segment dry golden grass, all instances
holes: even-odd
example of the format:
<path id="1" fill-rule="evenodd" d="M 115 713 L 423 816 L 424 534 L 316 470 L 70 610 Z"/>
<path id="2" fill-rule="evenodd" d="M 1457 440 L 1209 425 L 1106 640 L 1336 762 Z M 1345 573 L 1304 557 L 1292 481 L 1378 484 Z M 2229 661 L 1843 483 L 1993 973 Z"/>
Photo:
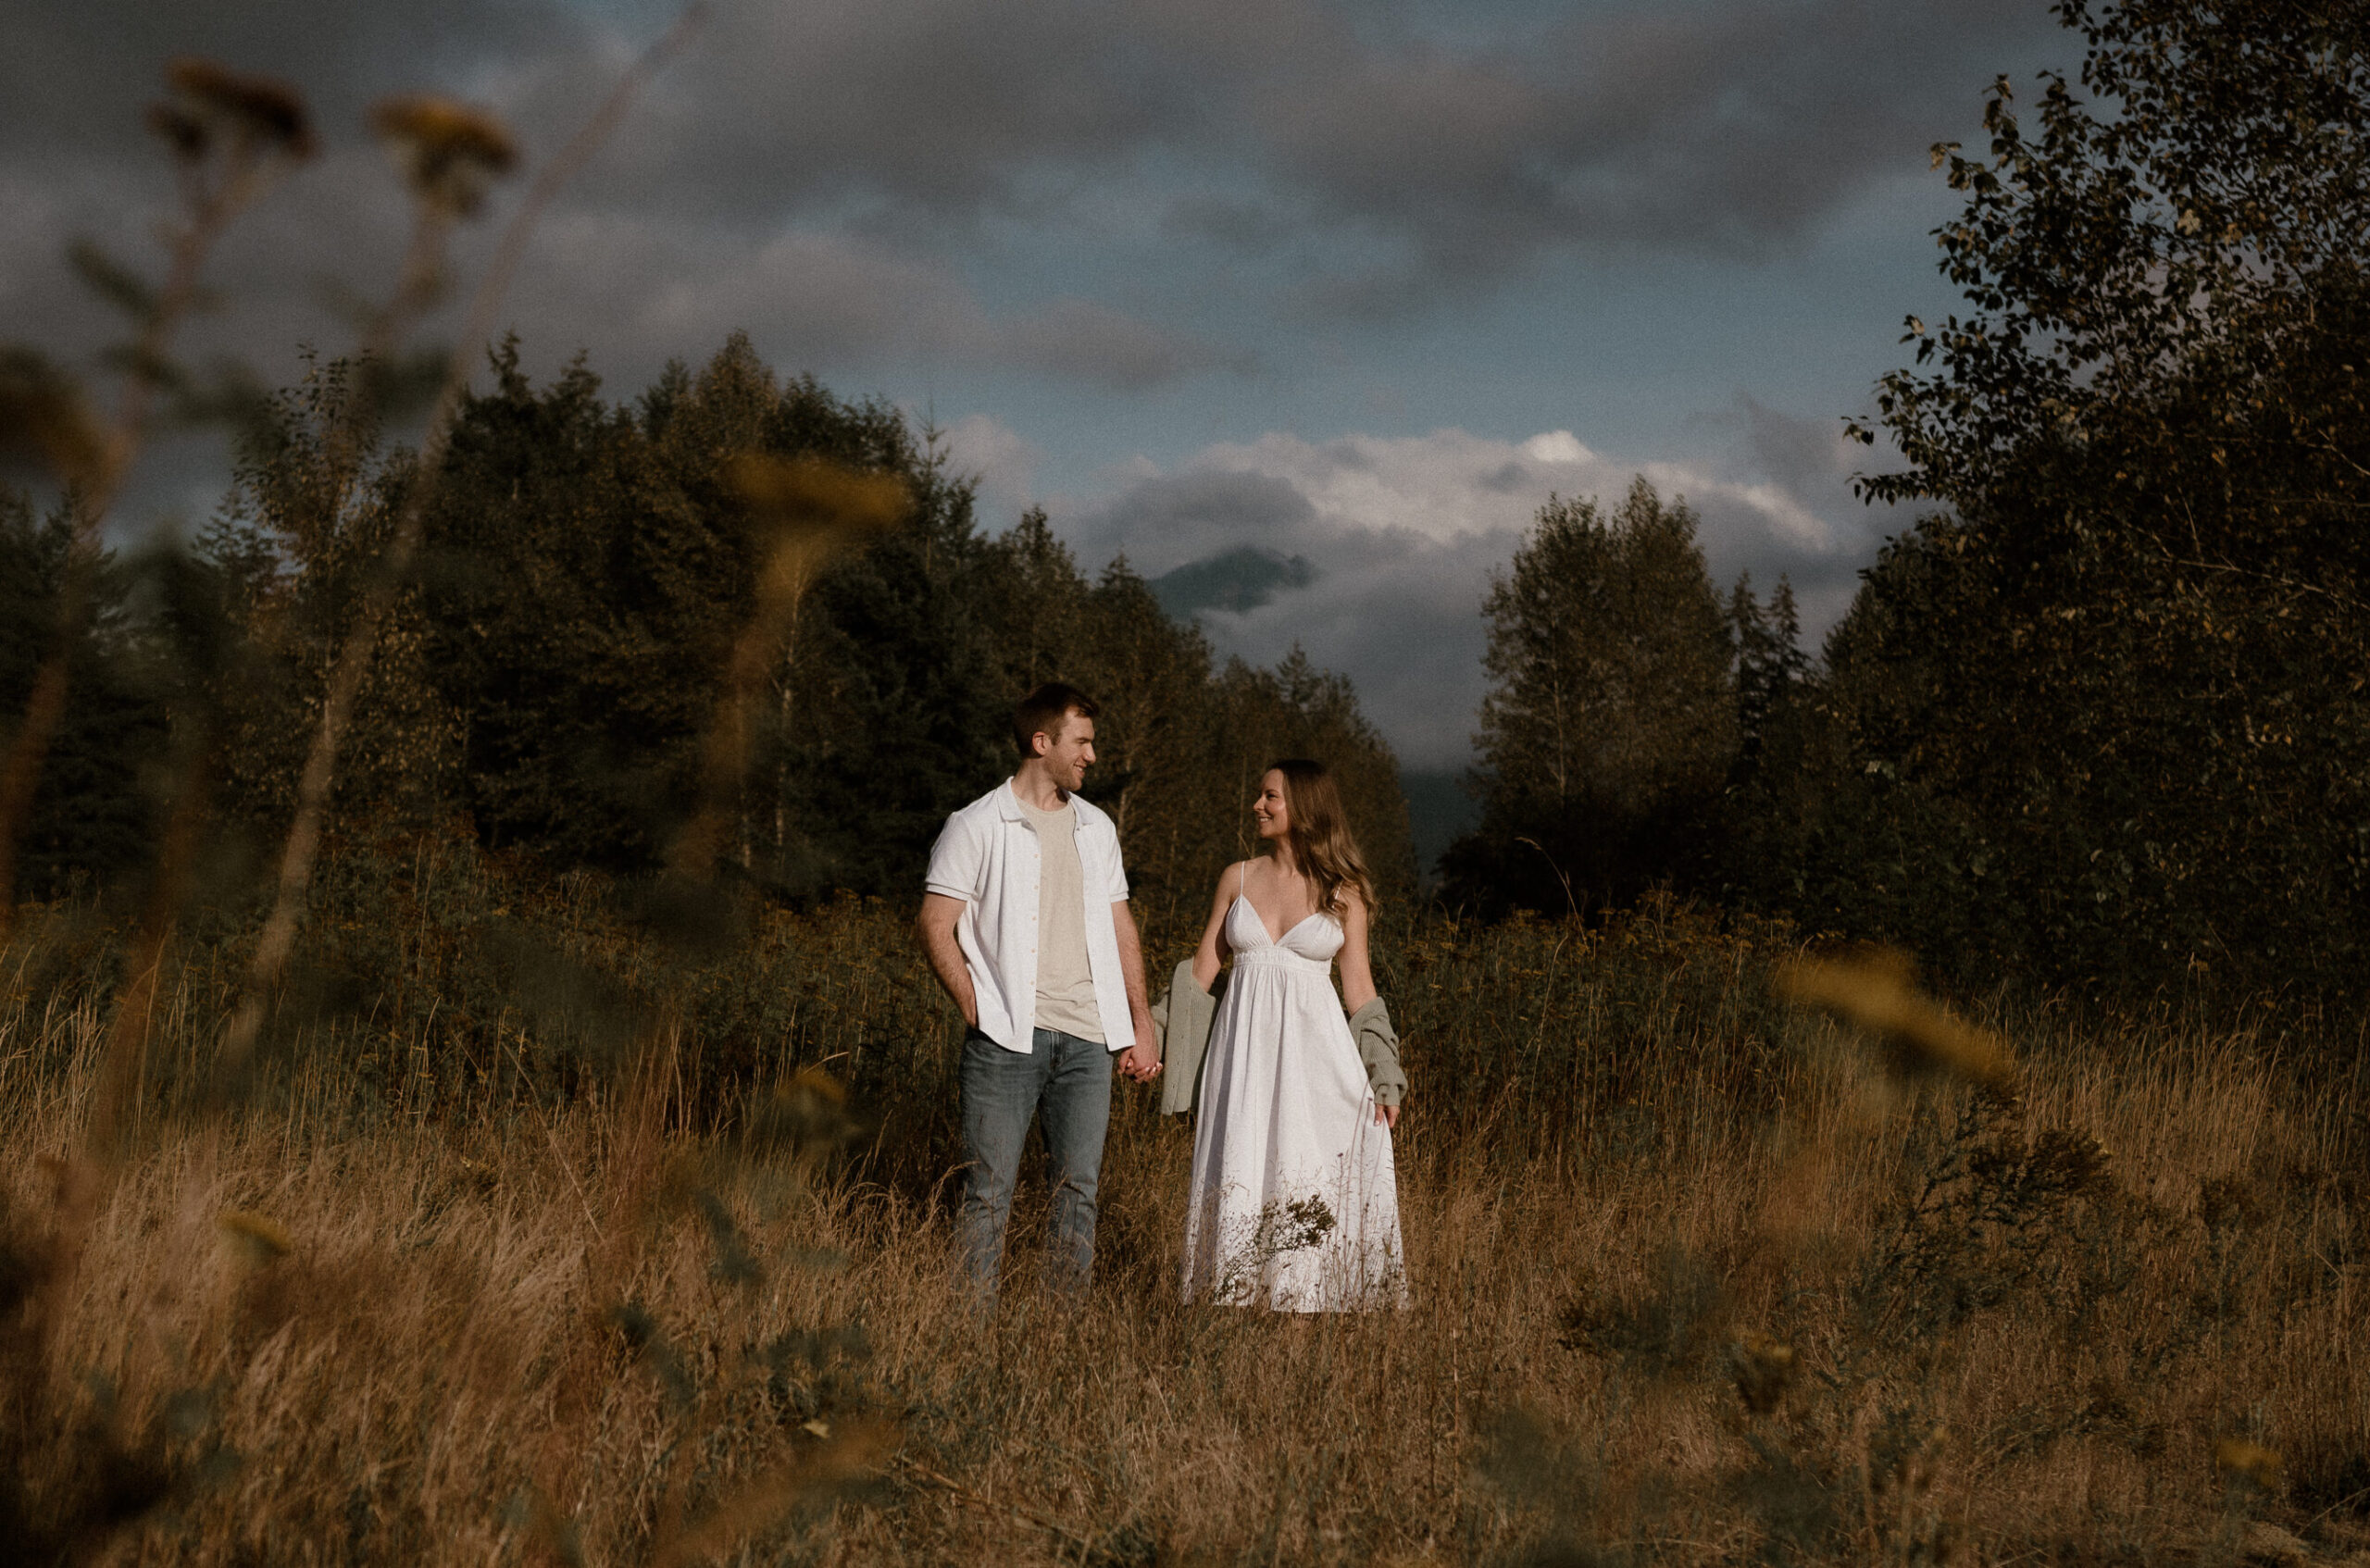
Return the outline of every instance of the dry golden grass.
<path id="1" fill-rule="evenodd" d="M 1646 1057 L 1615 1105 L 1509 1047 L 1496 1083 L 1473 1082 L 1479 1038 L 1409 1032 L 1417 1094 L 1400 1141 L 1414 1307 L 1377 1317 L 1299 1322 L 1180 1304 L 1172 1286 L 1191 1135 L 1123 1086 L 1106 1166 L 1099 1282 L 1077 1309 L 1031 1290 L 1035 1220 L 1024 1194 L 1003 1310 L 983 1321 L 953 1288 L 940 1134 L 874 1126 L 851 1156 L 817 1161 L 837 1110 L 813 1081 L 692 1130 L 612 1082 L 565 1099 L 520 1094 L 356 1114 L 342 1052 L 282 1064 L 282 1093 L 220 1116 L 150 1113 L 95 1205 L 56 1338 L 11 1398 L 12 1528 L 52 1560 L 95 1562 L 1512 1562 L 2226 1561 L 2294 1546 L 2333 1559 L 2370 1542 L 2370 1375 L 2364 1368 L 2365 1221 L 2357 1105 L 2304 1096 L 2253 1041 L 2156 1024 L 2086 1038 L 2011 1027 L 2028 1064 L 2014 1104 L 1886 1076 L 1846 1033 L 1806 1019 L 1755 1069 L 1704 1032 L 1755 1015 L 1756 951 L 1698 932 L 1527 929 L 1408 935 L 1425 986 L 1471 1000 L 1495 975 L 1509 1028 L 1593 1030 Z M 39 992 L 23 968 L 0 1027 L 0 1126 L 17 1288 L 47 1267 L 57 1160 L 76 1150 L 107 1024 L 96 993 Z M 900 959 L 865 977 L 844 959 L 893 929 L 889 916 L 851 907 L 769 937 L 823 953 L 831 1027 L 797 1052 L 812 1061 L 923 1006 Z M 1740 992 L 1689 1011 L 1635 988 L 1681 948 Z M 204 1035 L 204 971 L 188 965 L 163 992 L 167 1034 Z M 933 1038 L 896 1061 L 919 1107 L 946 1088 Z M 1618 1036 L 1611 1012 L 1659 1006 L 1642 1030 Z M 1460 1052 L 1466 1082 L 1434 1076 Z"/>

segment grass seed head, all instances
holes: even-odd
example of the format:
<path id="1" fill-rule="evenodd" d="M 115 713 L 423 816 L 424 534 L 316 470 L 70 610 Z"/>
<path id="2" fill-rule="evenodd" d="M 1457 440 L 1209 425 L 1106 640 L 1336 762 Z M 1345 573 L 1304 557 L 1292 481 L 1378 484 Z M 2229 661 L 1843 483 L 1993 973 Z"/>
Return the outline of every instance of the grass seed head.
<path id="1" fill-rule="evenodd" d="M 210 128 L 203 118 L 177 105 L 161 102 L 149 106 L 144 118 L 148 129 L 163 142 L 177 159 L 189 165 L 201 162 L 210 149 L 213 139 Z"/>
<path id="2" fill-rule="evenodd" d="M 419 93 L 384 99 L 373 107 L 369 119 L 374 131 L 398 156 L 416 198 L 430 208 L 452 217 L 468 217 L 480 206 L 489 182 L 509 172 L 519 159 L 516 143 L 506 127 L 489 112 L 451 99 Z"/>

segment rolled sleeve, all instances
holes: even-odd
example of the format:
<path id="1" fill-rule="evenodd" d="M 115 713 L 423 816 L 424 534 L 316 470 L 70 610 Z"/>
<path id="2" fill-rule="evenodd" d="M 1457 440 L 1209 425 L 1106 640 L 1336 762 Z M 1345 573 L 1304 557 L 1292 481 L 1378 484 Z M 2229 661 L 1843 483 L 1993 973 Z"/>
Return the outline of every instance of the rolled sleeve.
<path id="1" fill-rule="evenodd" d="M 977 839 L 959 815 L 950 818 L 932 847 L 926 875 L 925 890 L 970 902 L 980 901 L 984 854 Z"/>

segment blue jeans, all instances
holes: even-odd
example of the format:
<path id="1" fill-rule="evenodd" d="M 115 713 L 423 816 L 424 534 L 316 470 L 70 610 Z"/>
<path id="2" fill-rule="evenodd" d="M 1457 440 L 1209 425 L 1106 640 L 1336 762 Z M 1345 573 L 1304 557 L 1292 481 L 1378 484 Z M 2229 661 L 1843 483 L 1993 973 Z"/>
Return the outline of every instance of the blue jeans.
<path id="1" fill-rule="evenodd" d="M 1007 1051 L 974 1028 L 964 1039 L 960 1074 L 962 1127 L 968 1175 L 957 1219 L 957 1239 L 967 1280 L 982 1296 L 992 1297 L 997 1289 L 1004 1236 L 1026 1136 L 1032 1115 L 1041 1116 L 1053 1192 L 1045 1264 L 1046 1282 L 1056 1289 L 1081 1290 L 1091 1274 L 1099 1170 L 1109 1119 L 1113 1069 L 1105 1045 L 1039 1027 L 1028 1055 Z"/>

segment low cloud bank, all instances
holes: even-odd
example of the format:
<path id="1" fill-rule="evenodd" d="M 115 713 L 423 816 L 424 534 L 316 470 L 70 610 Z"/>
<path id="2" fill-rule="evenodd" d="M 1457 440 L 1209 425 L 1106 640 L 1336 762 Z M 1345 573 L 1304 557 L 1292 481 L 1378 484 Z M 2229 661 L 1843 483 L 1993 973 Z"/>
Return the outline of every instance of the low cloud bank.
<path id="1" fill-rule="evenodd" d="M 1638 474 L 1696 510 L 1711 570 L 1723 588 L 1746 570 L 1765 591 L 1783 574 L 1794 583 L 1813 641 L 1840 614 L 1888 517 L 1863 510 L 1847 493 L 1852 454 L 1825 426 L 1785 418 L 1749 402 L 1727 418 L 1728 452 L 1700 462 L 1631 461 L 1599 454 L 1568 430 L 1553 429 L 1515 442 L 1449 429 L 1404 438 L 1353 435 L 1319 442 L 1285 433 L 1209 447 L 1166 470 L 1141 461 L 1113 473 L 1099 492 L 1083 500 L 1047 499 L 1054 524 L 1091 568 L 1119 555 L 1157 585 L 1174 612 L 1195 615 L 1220 651 L 1271 664 L 1298 641 L 1317 663 L 1351 675 L 1367 710 L 1413 768 L 1455 768 L 1466 758 L 1476 709 L 1484 691 L 1482 600 L 1550 495 L 1592 496 L 1615 505 Z M 993 470 L 997 495 L 1026 480 L 1011 461 L 1018 440 L 992 420 L 970 419 L 951 432 L 955 463 Z"/>

